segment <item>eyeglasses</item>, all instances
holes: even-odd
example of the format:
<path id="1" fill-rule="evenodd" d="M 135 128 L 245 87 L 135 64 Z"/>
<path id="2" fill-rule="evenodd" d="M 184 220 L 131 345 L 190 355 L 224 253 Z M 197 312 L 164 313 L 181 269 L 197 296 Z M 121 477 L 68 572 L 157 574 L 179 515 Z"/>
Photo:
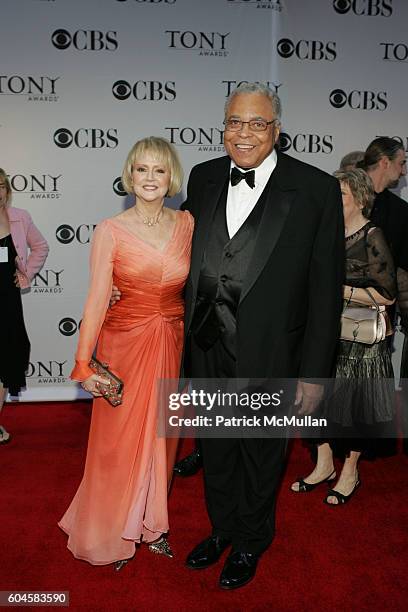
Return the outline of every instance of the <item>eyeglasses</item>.
<path id="1" fill-rule="evenodd" d="M 243 121 L 239 119 L 233 118 L 225 119 L 223 123 L 224 123 L 226 130 L 231 131 L 241 131 L 244 124 L 247 124 L 250 131 L 257 132 L 262 132 L 267 129 L 268 125 L 272 124 L 278 120 L 276 119 L 269 121 L 262 119 L 253 119 L 249 121 Z"/>

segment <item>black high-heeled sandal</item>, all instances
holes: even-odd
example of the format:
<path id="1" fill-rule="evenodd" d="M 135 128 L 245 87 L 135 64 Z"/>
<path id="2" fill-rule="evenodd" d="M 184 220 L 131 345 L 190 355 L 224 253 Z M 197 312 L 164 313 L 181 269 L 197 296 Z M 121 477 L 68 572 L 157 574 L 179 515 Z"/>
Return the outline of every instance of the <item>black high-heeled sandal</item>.
<path id="1" fill-rule="evenodd" d="M 291 491 L 298 493 L 304 493 L 309 492 L 313 490 L 318 486 L 324 483 L 330 482 L 336 478 L 336 470 L 334 469 L 329 475 L 329 476 L 322 480 L 316 483 L 306 483 L 303 478 L 299 478 L 294 484 L 299 482 L 299 488 L 297 491 L 291 488 Z"/>
<path id="2" fill-rule="evenodd" d="M 330 506 L 338 506 L 343 505 L 349 501 L 361 484 L 361 480 L 357 474 L 357 479 L 355 484 L 351 492 L 347 496 L 341 493 L 330 488 L 326 497 L 323 501 L 326 504 Z M 328 501 L 328 497 L 335 497 L 338 501 L 338 503 L 332 503 Z"/>

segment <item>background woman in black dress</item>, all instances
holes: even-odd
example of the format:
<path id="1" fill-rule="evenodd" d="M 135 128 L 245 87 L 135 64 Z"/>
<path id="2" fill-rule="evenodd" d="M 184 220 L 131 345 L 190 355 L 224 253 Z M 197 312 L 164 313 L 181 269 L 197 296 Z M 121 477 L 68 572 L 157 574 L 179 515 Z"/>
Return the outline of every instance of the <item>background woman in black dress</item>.
<path id="1" fill-rule="evenodd" d="M 316 467 L 309 475 L 294 482 L 291 487 L 294 492 L 309 492 L 319 484 L 337 480 L 333 459 L 333 450 L 341 451 L 345 458 L 341 473 L 335 485 L 329 491 L 324 501 L 330 505 L 342 504 L 349 500 L 360 484 L 358 461 L 363 451 L 371 450 L 373 438 L 387 435 L 391 428 L 394 416 L 393 371 L 391 360 L 390 342 L 386 339 L 370 346 L 359 342 L 339 341 L 336 362 L 334 394 L 325 404 L 324 416 L 328 418 L 332 440 L 318 443 Z M 335 173 L 341 184 L 345 225 L 346 255 L 344 298 L 346 303 L 350 301 L 361 306 L 374 304 L 365 290 L 367 288 L 379 306 L 390 306 L 394 303 L 396 294 L 396 273 L 392 256 L 381 230 L 368 220 L 374 199 L 374 191 L 371 179 L 362 169 L 348 171 Z M 387 327 L 392 335 L 392 327 L 385 312 L 388 322 Z"/>
<path id="2" fill-rule="evenodd" d="M 5 171 L 0 168 L 0 301 L 1 305 L 0 334 L 1 341 L 0 362 L 0 413 L 2 409 L 8 390 L 11 395 L 17 395 L 21 388 L 25 386 L 25 373 L 27 369 L 29 360 L 30 346 L 24 323 L 20 289 L 28 288 L 35 274 L 42 268 L 48 253 L 48 246 L 46 241 L 32 221 L 29 213 L 24 210 L 10 207 L 11 195 L 11 186 Z M 0 445 L 10 441 L 10 434 L 0 424 Z"/>

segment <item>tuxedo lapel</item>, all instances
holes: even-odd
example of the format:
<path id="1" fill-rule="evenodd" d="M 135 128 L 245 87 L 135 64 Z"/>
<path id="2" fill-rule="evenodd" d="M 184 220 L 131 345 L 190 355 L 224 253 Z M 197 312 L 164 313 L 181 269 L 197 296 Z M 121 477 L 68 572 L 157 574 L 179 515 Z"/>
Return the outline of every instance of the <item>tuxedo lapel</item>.
<path id="1" fill-rule="evenodd" d="M 253 252 L 243 284 L 240 298 L 240 302 L 243 301 L 261 273 L 265 265 L 275 248 L 290 210 L 291 205 L 296 195 L 297 187 L 289 184 L 288 181 L 289 177 L 285 174 L 285 159 L 278 155 L 278 163 L 266 187 L 263 195 L 267 198 L 267 200 L 257 234 Z"/>
<path id="2" fill-rule="evenodd" d="M 196 295 L 201 266 L 203 255 L 208 239 L 208 237 L 216 208 L 229 179 L 229 168 L 230 162 L 228 158 L 225 158 L 225 164 L 218 168 L 216 173 L 209 177 L 201 196 L 201 206 L 198 219 L 195 219 L 195 227 L 191 263 L 190 274 L 193 290 L 193 295 Z"/>

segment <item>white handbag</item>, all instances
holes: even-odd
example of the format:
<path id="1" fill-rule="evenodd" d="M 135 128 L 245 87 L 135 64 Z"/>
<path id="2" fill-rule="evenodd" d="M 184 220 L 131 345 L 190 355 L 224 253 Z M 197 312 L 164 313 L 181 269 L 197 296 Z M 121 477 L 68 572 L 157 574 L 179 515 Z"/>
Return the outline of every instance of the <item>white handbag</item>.
<path id="1" fill-rule="evenodd" d="M 373 302 L 373 306 L 357 305 L 351 302 L 347 303 L 341 316 L 341 327 L 340 338 L 343 340 L 371 345 L 380 342 L 385 339 L 387 331 L 386 317 L 385 312 L 385 306 L 379 306 L 368 289 L 365 290 Z"/>

